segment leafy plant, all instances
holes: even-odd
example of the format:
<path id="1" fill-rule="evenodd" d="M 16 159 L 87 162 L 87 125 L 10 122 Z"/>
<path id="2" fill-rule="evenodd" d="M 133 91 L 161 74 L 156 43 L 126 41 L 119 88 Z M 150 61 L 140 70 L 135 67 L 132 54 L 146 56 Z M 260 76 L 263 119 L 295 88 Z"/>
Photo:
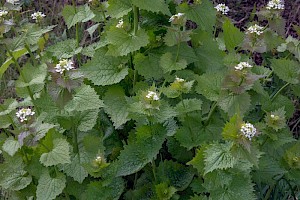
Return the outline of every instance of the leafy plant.
<path id="1" fill-rule="evenodd" d="M 0 68 L 1 77 L 10 66 L 20 73 L 18 80 L 13 80 L 18 99 L 6 99 L 0 106 L 0 152 L 4 161 L 0 165 L 0 187 L 16 199 L 178 199 L 276 199 L 299 198 L 300 172 L 300 142 L 294 138 L 286 123 L 292 117 L 295 107 L 292 100 L 300 96 L 298 92 L 300 73 L 298 40 L 290 37 L 283 38 L 281 28 L 273 24 L 280 24 L 282 7 L 269 6 L 256 13 L 261 20 L 269 20 L 266 26 L 260 26 L 260 21 L 249 22 L 243 31 L 238 29 L 226 15 L 228 8 L 224 5 L 214 6 L 210 0 L 195 1 L 191 3 L 167 0 L 110 0 L 103 2 L 93 0 L 83 5 L 65 5 L 61 14 L 66 25 L 65 36 L 58 41 L 51 41 L 54 26 L 45 26 L 47 16 L 35 12 L 32 19 L 20 21 L 22 2 L 7 1 L 2 7 L 0 19 L 1 46 L 5 49 L 5 60 Z M 264 59 L 261 64 L 257 64 L 254 55 L 260 53 Z M 189 23 L 195 23 L 195 28 L 190 28 Z M 16 25 L 10 26 L 9 21 Z"/>

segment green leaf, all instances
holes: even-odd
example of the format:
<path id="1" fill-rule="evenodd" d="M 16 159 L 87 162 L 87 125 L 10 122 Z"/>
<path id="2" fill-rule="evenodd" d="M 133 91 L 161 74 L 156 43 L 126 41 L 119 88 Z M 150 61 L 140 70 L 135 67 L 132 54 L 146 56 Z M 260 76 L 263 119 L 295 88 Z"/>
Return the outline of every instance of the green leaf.
<path id="1" fill-rule="evenodd" d="M 161 68 L 159 66 L 160 55 L 153 53 L 149 53 L 146 57 L 144 54 L 138 53 L 137 53 L 134 58 L 134 61 L 135 69 L 137 69 L 138 73 L 143 76 L 147 79 L 152 79 L 152 78 L 156 80 L 162 78 L 163 74 L 163 72 Z"/>
<path id="2" fill-rule="evenodd" d="M 52 53 L 53 55 L 59 59 L 66 58 L 70 58 L 77 54 L 81 52 L 82 48 L 83 47 L 78 47 L 77 49 L 77 43 L 75 39 L 68 39 L 63 41 L 62 41 L 47 48 L 47 51 Z"/>
<path id="3" fill-rule="evenodd" d="M 236 95 L 228 95 L 224 97 L 220 100 L 219 105 L 229 116 L 233 116 L 234 114 L 238 113 L 242 115 L 247 112 L 251 104 L 250 101 L 250 95 L 247 93 L 242 93 L 244 94 Z"/>
<path id="4" fill-rule="evenodd" d="M 228 143 L 221 144 L 221 143 L 209 145 L 205 151 L 204 155 L 205 159 L 205 168 L 204 174 L 206 174 L 213 171 L 217 169 L 225 169 L 232 168 L 234 165 L 236 161 L 236 158 L 232 155 L 231 150 L 233 143 L 226 142 Z"/>
<path id="5" fill-rule="evenodd" d="M 300 69 L 299 64 L 297 61 L 282 59 L 271 59 L 271 66 L 274 71 L 275 74 L 281 79 L 287 82 L 292 84 L 296 84 L 299 83 L 299 79 Z"/>
<path id="6" fill-rule="evenodd" d="M 161 162 L 158 167 L 157 170 L 157 178 L 159 182 L 168 182 L 170 186 L 172 186 L 176 188 L 176 190 L 182 191 L 186 189 L 189 185 L 193 179 L 194 173 L 191 168 L 183 165 L 176 162 L 170 161 L 166 161 Z"/>
<path id="7" fill-rule="evenodd" d="M 8 58 L 7 58 L 5 62 L 1 65 L 0 70 L 0 81 L 2 77 L 6 70 L 9 68 L 10 64 L 15 63 L 13 62 L 11 57 L 10 57 Z"/>
<path id="8" fill-rule="evenodd" d="M 165 2 L 164 0 L 150 0 L 152 1 L 146 0 L 132 0 L 133 5 L 134 5 L 140 8 L 141 9 L 157 13 L 160 12 L 163 14 L 168 15 L 170 16 L 171 14 L 169 10 L 168 6 Z"/>
<path id="9" fill-rule="evenodd" d="M 111 85 L 119 82 L 127 76 L 128 72 L 128 71 L 127 67 L 123 65 L 119 59 L 114 57 L 109 56 L 105 56 L 102 50 L 98 50 L 94 56 L 91 61 L 87 62 L 80 70 L 84 73 L 85 77 L 90 80 L 96 85 Z"/>
<path id="10" fill-rule="evenodd" d="M 56 198 L 59 194 L 61 194 L 66 185 L 66 178 L 64 174 L 59 172 L 57 172 L 55 177 L 51 177 L 48 172 L 48 170 L 45 170 L 41 176 L 38 181 L 37 190 L 36 192 L 37 200 L 52 200 Z"/>
<path id="11" fill-rule="evenodd" d="M 48 167 L 49 166 L 53 166 L 53 165 L 70 163 L 71 162 L 70 157 L 70 147 L 68 142 L 64 139 L 59 138 L 53 140 L 53 148 L 50 152 L 46 153 L 43 153 L 40 158 L 40 162 L 44 165 Z"/>
<path id="12" fill-rule="evenodd" d="M 82 165 L 82 163 L 85 163 L 86 159 L 84 154 L 74 154 L 71 159 L 71 163 L 65 164 L 60 167 L 61 170 L 67 175 L 73 178 L 74 178 L 74 180 L 80 183 L 82 183 L 84 179 L 88 176 L 88 173 Z"/>
<path id="13" fill-rule="evenodd" d="M 180 141 L 181 146 L 185 147 L 189 150 L 193 148 L 201 145 L 207 142 L 211 142 L 212 140 L 216 140 L 220 138 L 221 129 L 220 125 L 222 124 L 222 121 L 218 119 L 218 120 L 213 119 L 209 125 L 205 126 L 203 125 L 202 120 L 199 113 L 190 113 L 189 115 L 185 117 L 181 127 L 178 129 L 175 135 L 176 140 Z"/>
<path id="14" fill-rule="evenodd" d="M 277 109 L 284 107 L 284 108 L 286 112 L 286 117 L 288 118 L 292 117 L 295 110 L 294 104 L 293 104 L 292 100 L 287 97 L 288 96 L 278 95 L 273 101 L 269 98 L 268 97 L 264 97 L 261 101 L 262 107 L 262 109 L 268 112 L 271 112 Z"/>
<path id="15" fill-rule="evenodd" d="M 25 171 L 24 170 L 25 164 L 24 164 L 21 156 L 17 154 L 15 156 L 11 157 L 7 157 L 5 158 L 5 162 L 0 164 L 0 187 L 11 190 L 17 191 L 25 188 L 31 183 L 32 179 L 32 177 Z"/>
<path id="16" fill-rule="evenodd" d="M 91 86 L 83 84 L 82 86 L 76 89 L 75 88 L 76 93 L 71 101 L 66 104 L 65 109 L 69 112 L 71 112 L 75 110 L 78 111 L 83 111 L 93 109 L 98 110 L 99 108 L 104 106 L 103 101 L 99 99 L 99 97 L 96 92 Z"/>
<path id="17" fill-rule="evenodd" d="M 109 0 L 108 3 L 109 5 L 107 11 L 108 11 L 108 15 L 112 17 L 113 18 L 119 18 L 123 17 L 123 16 L 128 14 L 132 9 L 131 0 Z"/>
<path id="18" fill-rule="evenodd" d="M 187 67 L 187 63 L 185 59 L 176 60 L 176 58 L 174 58 L 170 52 L 166 52 L 168 53 L 163 54 L 160 59 L 160 65 L 165 73 L 170 72 L 174 70 L 179 70 L 183 69 Z"/>
<path id="19" fill-rule="evenodd" d="M 31 183 L 32 179 L 32 178 L 26 171 L 22 170 L 15 172 L 10 174 L 6 177 L 0 181 L 0 186 L 4 188 L 5 189 L 15 190 L 17 191 L 25 188 Z"/>
<path id="20" fill-rule="evenodd" d="M 190 35 L 191 31 L 181 31 L 177 29 L 172 28 L 168 28 L 164 38 L 164 41 L 166 45 L 171 47 L 172 46 L 178 45 L 182 42 L 186 42 L 191 40 Z"/>
<path id="21" fill-rule="evenodd" d="M 146 46 L 149 42 L 149 38 L 147 34 L 144 29 L 139 29 L 136 34 L 131 33 L 127 33 L 124 29 L 113 27 L 107 32 L 107 39 L 110 44 L 108 48 L 109 48 L 108 54 L 115 56 L 124 56 L 130 53 L 138 50 L 142 47 Z"/>
<path id="22" fill-rule="evenodd" d="M 198 83 L 195 89 L 198 94 L 202 94 L 204 96 L 208 99 L 212 101 L 217 101 L 219 98 L 221 91 L 222 82 L 224 77 L 223 73 L 219 72 L 215 72 L 217 73 L 206 73 L 202 75 L 196 80 Z"/>
<path id="23" fill-rule="evenodd" d="M 132 174 L 138 171 L 144 167 L 148 163 L 154 159 L 158 153 L 165 139 L 165 128 L 160 125 L 156 124 L 151 126 L 144 126 L 137 128 L 136 137 L 135 141 L 132 142 L 125 146 L 123 152 L 122 150 L 118 160 L 115 164 L 117 167 L 117 176 L 124 176 Z"/>
<path id="24" fill-rule="evenodd" d="M 188 165 L 192 165 L 196 170 L 197 168 L 198 173 L 202 175 L 204 175 L 205 162 L 205 158 L 204 155 L 207 145 L 205 145 L 199 149 L 198 148 L 195 156 L 194 156 L 192 160 L 187 163 Z"/>
<path id="25" fill-rule="evenodd" d="M 106 199 L 113 200 L 118 200 L 123 192 L 124 188 L 124 182 L 122 178 L 118 177 L 116 178 L 115 178 L 110 181 L 95 181 L 90 183 L 87 188 L 87 199 L 92 200 Z"/>
<path id="26" fill-rule="evenodd" d="M 68 5 L 67 5 L 63 8 L 62 15 L 65 21 L 68 28 L 69 29 L 76 24 L 80 22 L 86 22 L 90 20 L 95 17 L 95 14 L 91 11 L 89 6 L 88 5 L 88 4 L 83 5 L 85 6 L 78 6 L 75 8 L 74 6 Z"/>
<path id="27" fill-rule="evenodd" d="M 231 175 L 228 177 L 222 177 L 222 175 L 215 173 L 215 177 L 209 177 L 210 180 L 214 180 L 215 178 L 215 181 L 209 181 L 211 183 L 206 185 L 211 185 L 213 187 L 209 189 L 210 197 L 212 199 L 233 200 L 239 200 L 241 199 L 254 200 L 258 198 L 255 198 L 253 184 L 249 176 L 245 176 L 242 174 L 235 174 Z M 226 182 L 224 185 L 220 185 L 220 181 L 224 181 L 222 180 L 226 180 Z"/>
<path id="28" fill-rule="evenodd" d="M 98 114 L 99 110 L 88 110 L 81 112 L 76 114 L 78 115 L 75 115 L 75 119 L 78 130 L 81 131 L 86 132 L 90 130 L 95 126 L 98 116 Z"/>
<path id="29" fill-rule="evenodd" d="M 103 99 L 105 104 L 105 108 L 104 106 L 105 111 L 110 117 L 113 122 L 113 124 L 116 129 L 127 122 L 127 121 L 131 119 L 128 117 L 128 106 L 127 102 L 125 98 L 125 93 L 123 89 L 124 88 L 119 87 L 115 86 L 117 87 L 110 87 L 106 93 Z"/>
<path id="30" fill-rule="evenodd" d="M 244 34 L 237 28 L 231 23 L 229 19 L 226 19 L 226 20 L 223 25 L 223 31 L 225 44 L 228 50 L 234 50 L 236 46 L 237 47 L 243 42 L 244 38 Z"/>
<path id="31" fill-rule="evenodd" d="M 155 185 L 155 192 L 156 194 L 158 199 L 171 199 L 172 196 L 176 193 L 176 189 L 175 188 L 171 186 L 169 187 L 167 183 L 163 182 L 164 183 L 161 183 L 157 185 Z"/>
<path id="32" fill-rule="evenodd" d="M 7 138 L 5 142 L 2 147 L 2 150 L 6 152 L 11 156 L 15 156 L 14 155 L 21 147 L 18 141 L 16 140 L 11 136 L 12 137 Z"/>
<path id="33" fill-rule="evenodd" d="M 185 13 L 187 19 L 191 20 L 197 23 L 198 27 L 203 30 L 210 31 L 212 32 L 214 26 L 216 21 L 216 11 L 211 1 L 207 0 L 202 0 L 202 4 L 193 4 L 189 5 L 188 3 L 183 3 L 178 6 L 177 12 Z"/>
<path id="34" fill-rule="evenodd" d="M 194 111 L 201 110 L 202 106 L 202 101 L 199 99 L 193 98 L 195 99 L 185 99 L 177 104 L 175 108 L 179 115 L 182 115 L 186 113 Z"/>
<path id="35" fill-rule="evenodd" d="M 26 88 L 26 87 L 30 87 L 31 91 L 34 93 L 40 92 L 43 88 L 44 86 L 44 82 L 47 75 L 47 68 L 46 64 L 42 64 L 41 66 L 35 67 L 30 65 L 26 65 L 26 66 L 22 68 L 22 72 L 24 76 L 19 76 L 19 78 L 15 83 L 16 91 L 19 96 L 24 97 L 28 97 L 28 91 Z M 25 77 L 25 81 L 24 79 Z"/>

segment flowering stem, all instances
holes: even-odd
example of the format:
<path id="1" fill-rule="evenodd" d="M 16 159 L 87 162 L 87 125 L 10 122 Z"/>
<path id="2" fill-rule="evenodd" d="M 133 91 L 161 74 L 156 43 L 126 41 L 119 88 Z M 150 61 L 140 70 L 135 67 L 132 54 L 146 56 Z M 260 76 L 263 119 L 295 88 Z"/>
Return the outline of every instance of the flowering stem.
<path id="1" fill-rule="evenodd" d="M 280 92 L 286 88 L 290 83 L 287 83 L 279 89 L 271 98 L 271 101 L 274 101 L 276 97 L 280 94 Z"/>
<path id="2" fill-rule="evenodd" d="M 73 134 L 73 140 L 74 152 L 75 154 L 78 153 L 78 145 L 77 132 L 77 128 L 74 127 L 72 132 Z"/>
<path id="3" fill-rule="evenodd" d="M 157 180 L 156 173 L 156 168 L 154 160 L 151 161 L 152 166 L 152 170 L 155 182 L 156 184 Z"/>
<path id="4" fill-rule="evenodd" d="M 139 11 L 138 7 L 134 6 L 133 5 L 134 20 L 134 35 L 136 35 L 138 30 L 139 16 Z"/>
<path id="5" fill-rule="evenodd" d="M 179 54 L 180 45 L 180 42 L 178 42 L 177 45 L 177 49 L 175 62 L 179 61 L 178 60 Z"/>

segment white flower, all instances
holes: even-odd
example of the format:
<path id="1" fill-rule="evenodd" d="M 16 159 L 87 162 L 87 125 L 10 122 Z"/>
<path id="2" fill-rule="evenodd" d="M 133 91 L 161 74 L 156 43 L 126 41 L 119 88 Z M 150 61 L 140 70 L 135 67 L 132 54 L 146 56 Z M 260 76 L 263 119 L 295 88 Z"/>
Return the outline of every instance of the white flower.
<path id="1" fill-rule="evenodd" d="M 4 16 L 8 14 L 8 11 L 2 10 L 0 10 L 0 17 Z"/>
<path id="2" fill-rule="evenodd" d="M 245 68 L 250 68 L 254 67 L 247 62 L 241 62 L 233 68 L 237 69 L 235 70 L 243 70 Z"/>
<path id="3" fill-rule="evenodd" d="M 268 10 L 276 9 L 279 10 L 283 10 L 284 8 L 284 1 L 282 0 L 273 0 L 269 1 L 266 7 Z"/>
<path id="4" fill-rule="evenodd" d="M 227 15 L 229 11 L 229 7 L 222 3 L 220 4 L 218 4 L 218 5 L 214 7 L 218 12 L 222 12 L 222 14 Z"/>
<path id="5" fill-rule="evenodd" d="M 156 92 L 150 91 L 148 91 L 148 95 L 147 93 L 146 98 L 156 101 L 160 100 L 159 99 L 159 98 Z"/>
<path id="6" fill-rule="evenodd" d="M 254 24 L 256 25 L 251 26 L 248 28 L 246 33 L 249 34 L 254 33 L 258 35 L 261 35 L 263 32 L 264 27 L 258 26 L 260 25 Z"/>
<path id="7" fill-rule="evenodd" d="M 8 3 L 14 4 L 19 3 L 19 0 L 6 0 L 7 4 Z"/>
<path id="8" fill-rule="evenodd" d="M 241 133 L 247 138 L 250 140 L 256 135 L 256 128 L 250 123 L 245 123 L 244 125 L 243 123 L 240 129 Z"/>
<path id="9" fill-rule="evenodd" d="M 124 25 L 123 19 L 120 19 L 117 25 L 115 26 L 118 28 L 123 28 L 123 23 Z"/>
<path id="10" fill-rule="evenodd" d="M 47 16 L 41 12 L 37 11 L 39 12 L 36 12 L 31 15 L 32 19 L 36 20 L 37 21 Z"/>
<path id="11" fill-rule="evenodd" d="M 16 115 L 20 120 L 22 122 L 29 120 L 27 118 L 27 116 L 32 116 L 36 113 L 34 112 L 29 108 L 25 109 L 27 108 L 24 108 L 20 109 L 20 110 L 16 112 Z"/>
<path id="12" fill-rule="evenodd" d="M 181 78 L 176 77 L 175 80 L 177 82 L 181 82 L 179 83 L 184 82 L 185 82 L 185 80 Z"/>
<path id="13" fill-rule="evenodd" d="M 55 71 L 61 74 L 63 74 L 63 73 L 65 70 L 70 71 L 68 70 L 74 69 L 73 64 L 74 63 L 70 60 L 64 59 L 62 61 L 61 59 L 57 65 L 56 65 L 55 69 L 56 69 Z"/>
<path id="14" fill-rule="evenodd" d="M 100 163 L 102 162 L 102 157 L 101 156 L 97 156 L 95 160 L 95 162 Z"/>
<path id="15" fill-rule="evenodd" d="M 184 17 L 185 14 L 183 13 L 178 13 L 172 16 L 171 17 L 169 20 L 169 22 L 172 22 L 178 19 L 178 20 Z"/>

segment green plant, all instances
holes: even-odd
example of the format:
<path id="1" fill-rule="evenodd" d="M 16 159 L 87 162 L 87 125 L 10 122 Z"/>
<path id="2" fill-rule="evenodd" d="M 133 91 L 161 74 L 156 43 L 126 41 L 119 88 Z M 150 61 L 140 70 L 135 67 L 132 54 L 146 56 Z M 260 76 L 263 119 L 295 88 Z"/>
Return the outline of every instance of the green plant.
<path id="1" fill-rule="evenodd" d="M 15 20 L 16 25 L 11 26 L 6 23 L 8 19 L 23 19 L 19 12 L 22 4 L 5 3 L 3 8 L 8 12 L 1 17 L 1 44 L 5 49 L 6 60 L 0 68 L 0 76 L 12 65 L 20 75 L 14 84 L 18 99 L 7 99 L 0 105 L 1 151 L 4 161 L 0 166 L 0 186 L 14 197 L 21 199 L 215 199 L 283 199 L 299 197 L 300 173 L 300 143 L 292 135 L 285 121 L 292 117 L 295 107 L 290 99 L 299 97 L 299 41 L 291 37 L 283 38 L 281 29 L 273 29 L 272 20 L 280 20 L 281 8 L 266 8 L 266 12 L 260 11 L 258 15 L 270 22 L 264 26 L 259 26 L 259 21 L 249 23 L 244 32 L 240 31 L 225 14 L 229 11 L 223 5 L 217 11 L 209 0 L 195 1 L 192 5 L 185 1 L 179 4 L 170 0 L 110 0 L 104 3 L 94 0 L 84 5 L 66 5 L 61 13 L 67 27 L 65 40 L 49 45 L 49 37 L 54 26 L 46 26 L 42 13 L 33 14 L 34 20 Z M 253 59 L 255 53 L 260 53 L 264 59 L 261 65 L 257 65 Z M 86 41 L 89 36 L 93 42 L 95 34 L 100 38 L 90 44 Z M 194 30 L 185 25 L 192 22 L 198 26 Z"/>

